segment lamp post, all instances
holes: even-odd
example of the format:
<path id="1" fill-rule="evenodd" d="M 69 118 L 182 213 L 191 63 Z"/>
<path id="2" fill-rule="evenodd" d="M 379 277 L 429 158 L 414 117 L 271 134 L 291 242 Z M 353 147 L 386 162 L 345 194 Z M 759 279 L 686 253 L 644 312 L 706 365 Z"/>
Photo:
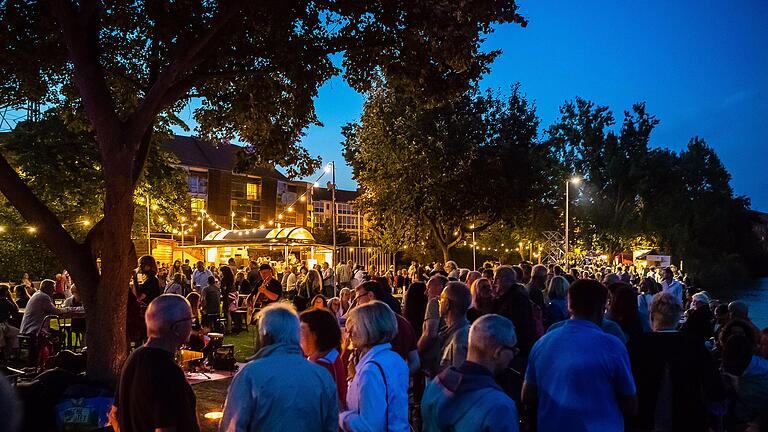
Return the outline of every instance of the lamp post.
<path id="1" fill-rule="evenodd" d="M 574 176 L 566 181 L 565 188 L 565 229 L 565 250 L 564 265 L 566 270 L 568 269 L 569 243 L 569 200 L 570 202 L 569 194 L 570 184 L 578 185 L 582 180 L 578 177 Z"/>
<path id="2" fill-rule="evenodd" d="M 184 248 L 183 250 L 184 244 L 184 237 L 185 233 L 184 228 L 186 220 L 186 217 L 182 217 L 181 220 L 181 236 L 182 256 L 182 263 L 184 260 Z"/>
<path id="3" fill-rule="evenodd" d="M 337 229 L 336 210 L 336 204 L 335 191 L 336 187 L 335 180 L 335 164 L 333 160 L 326 166 L 325 171 L 327 174 L 330 170 L 332 177 L 330 185 L 332 196 L 332 237 L 333 241 L 332 260 L 331 268 L 335 268 L 336 263 L 337 245 L 337 240 L 336 233 Z"/>
<path id="4" fill-rule="evenodd" d="M 146 197 L 147 217 L 147 237 L 148 255 L 152 256 L 151 239 L 151 231 L 150 222 L 151 224 L 150 215 L 150 200 L 149 196 Z"/>
<path id="5" fill-rule="evenodd" d="M 476 261 L 476 247 L 475 236 L 475 232 L 474 230 L 475 226 L 474 224 L 469 227 L 472 231 L 472 237 L 473 267 L 473 271 L 477 270 Z"/>

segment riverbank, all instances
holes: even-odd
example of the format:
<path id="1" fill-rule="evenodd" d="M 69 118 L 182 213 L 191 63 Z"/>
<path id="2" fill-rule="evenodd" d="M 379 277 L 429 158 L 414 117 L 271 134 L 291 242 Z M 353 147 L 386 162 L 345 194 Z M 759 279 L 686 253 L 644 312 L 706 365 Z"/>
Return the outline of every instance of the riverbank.
<path id="1" fill-rule="evenodd" d="M 739 300 L 743 301 L 748 305 L 750 318 L 761 329 L 768 327 L 768 278 L 758 278 L 752 280 L 741 288 L 724 291 L 714 290 L 710 293 L 716 298 L 723 302 L 729 302 L 735 300 Z"/>

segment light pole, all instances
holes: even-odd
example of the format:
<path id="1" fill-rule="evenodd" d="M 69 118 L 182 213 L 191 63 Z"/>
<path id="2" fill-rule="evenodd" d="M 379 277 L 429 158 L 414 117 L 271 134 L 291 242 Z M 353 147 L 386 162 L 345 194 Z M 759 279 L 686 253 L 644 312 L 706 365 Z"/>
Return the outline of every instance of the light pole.
<path id="1" fill-rule="evenodd" d="M 473 271 L 477 271 L 476 260 L 476 247 L 475 236 L 475 232 L 474 230 L 475 226 L 474 224 L 469 227 L 472 231 L 472 242 L 473 262 Z"/>
<path id="2" fill-rule="evenodd" d="M 181 236 L 182 256 L 182 263 L 184 260 L 184 248 L 183 250 L 184 244 L 184 237 L 185 233 L 184 229 L 186 218 L 187 217 L 181 217 Z"/>
<path id="3" fill-rule="evenodd" d="M 570 184 L 578 185 L 582 180 L 578 177 L 574 176 L 566 181 L 565 187 L 566 191 L 565 198 L 565 248 L 564 265 L 566 270 L 568 269 L 569 243 L 569 194 Z"/>
<path id="4" fill-rule="evenodd" d="M 148 255 L 152 256 L 151 239 L 151 231 L 150 222 L 151 224 L 150 215 L 150 200 L 149 196 L 146 197 L 147 217 L 147 237 Z"/>
<path id="5" fill-rule="evenodd" d="M 231 226 L 230 230 L 233 230 L 234 228 L 234 220 L 235 212 L 231 212 Z"/>
<path id="6" fill-rule="evenodd" d="M 333 160 L 326 166 L 325 171 L 326 173 L 331 172 L 332 176 L 331 182 L 332 202 L 332 235 L 333 243 L 332 258 L 332 262 L 331 267 L 335 269 L 336 261 L 336 253 L 337 243 L 336 230 L 337 226 L 336 215 L 336 206 L 335 191 L 336 187 L 335 180 L 335 164 Z"/>

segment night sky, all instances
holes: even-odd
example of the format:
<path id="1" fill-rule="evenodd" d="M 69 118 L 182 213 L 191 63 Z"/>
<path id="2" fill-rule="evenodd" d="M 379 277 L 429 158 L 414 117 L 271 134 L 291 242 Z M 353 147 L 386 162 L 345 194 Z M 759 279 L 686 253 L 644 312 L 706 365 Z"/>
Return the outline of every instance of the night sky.
<path id="1" fill-rule="evenodd" d="M 768 147 L 768 2 L 758 0 L 733 2 L 660 0 L 641 2 L 591 0 L 587 2 L 544 0 L 519 1 L 521 13 L 530 20 L 527 28 L 511 25 L 500 26 L 484 45 L 489 49 L 502 49 L 503 53 L 492 66 L 492 71 L 482 82 L 483 87 L 507 89 L 518 80 L 524 92 L 535 102 L 544 128 L 558 116 L 558 108 L 565 100 L 580 96 L 611 107 L 618 121 L 634 101 L 646 101 L 648 110 L 662 120 L 652 136 L 651 145 L 680 151 L 695 134 L 702 137 L 716 150 L 733 177 L 732 185 L 736 193 L 751 196 L 753 209 L 768 212 L 768 168 L 765 163 Z M 312 154 L 321 156 L 324 161 L 337 160 L 337 180 L 341 188 L 355 189 L 350 168 L 343 165 L 340 126 L 359 117 L 363 100 L 337 76 L 323 87 L 316 102 L 317 112 L 325 127 L 310 127 L 304 143 Z"/>

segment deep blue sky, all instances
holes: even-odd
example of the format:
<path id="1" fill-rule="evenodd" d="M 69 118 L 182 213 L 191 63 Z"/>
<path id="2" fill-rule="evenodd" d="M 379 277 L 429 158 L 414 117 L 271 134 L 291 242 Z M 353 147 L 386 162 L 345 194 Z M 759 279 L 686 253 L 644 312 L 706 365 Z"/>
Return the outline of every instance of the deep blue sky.
<path id="1" fill-rule="evenodd" d="M 652 145 L 677 150 L 684 148 L 691 136 L 700 135 L 716 150 L 733 177 L 732 184 L 736 193 L 751 196 L 754 210 L 768 211 L 768 167 L 765 162 L 768 154 L 768 2 L 761 0 L 727 2 L 707 0 L 695 1 L 658 0 L 642 2 L 589 0 L 581 2 L 546 0 L 520 0 L 520 12 L 531 21 L 526 28 L 511 25 L 501 26 L 487 39 L 486 48 L 504 50 L 482 82 L 483 87 L 507 89 L 512 83 L 521 82 L 523 90 L 535 101 L 544 127 L 558 116 L 558 108 L 565 100 L 580 96 L 611 107 L 618 118 L 637 101 L 646 101 L 649 110 L 662 120 L 652 137 Z M 356 188 L 341 155 L 341 126 L 358 118 L 364 100 L 337 77 L 323 86 L 315 104 L 324 127 L 309 128 L 304 144 L 311 153 L 337 162 L 337 181 L 342 188 Z"/>

